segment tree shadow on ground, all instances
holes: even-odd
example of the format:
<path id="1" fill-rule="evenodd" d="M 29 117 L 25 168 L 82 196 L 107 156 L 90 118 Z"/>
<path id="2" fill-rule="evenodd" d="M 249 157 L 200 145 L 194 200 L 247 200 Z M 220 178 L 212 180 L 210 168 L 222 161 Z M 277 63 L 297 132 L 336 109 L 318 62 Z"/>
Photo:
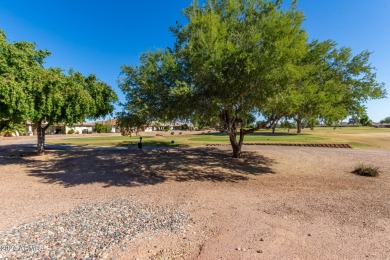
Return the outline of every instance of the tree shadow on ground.
<path id="1" fill-rule="evenodd" d="M 236 182 L 248 180 L 251 175 L 274 173 L 270 167 L 272 164 L 272 160 L 252 152 L 244 152 L 244 159 L 235 159 L 230 156 L 230 152 L 220 150 L 213 148 L 189 149 L 156 149 L 143 151 L 82 149 L 72 150 L 56 150 L 50 151 L 43 157 L 35 156 L 34 150 L 16 150 L 0 151 L 0 165 L 11 164 L 25 164 L 29 175 L 41 179 L 43 183 L 59 184 L 65 187 L 98 183 L 103 183 L 104 187 L 117 186 L 131 186 L 153 185 L 169 181 L 176 181 L 180 182 L 193 181 Z"/>
<path id="2" fill-rule="evenodd" d="M 146 140 L 148 141 L 143 141 L 143 146 L 153 146 L 157 148 L 158 147 L 190 147 L 187 145 L 181 144 L 176 142 L 172 143 L 171 141 L 153 140 Z M 116 147 L 126 147 L 130 145 L 132 147 L 137 147 L 139 141 L 124 141 L 116 145 Z"/>

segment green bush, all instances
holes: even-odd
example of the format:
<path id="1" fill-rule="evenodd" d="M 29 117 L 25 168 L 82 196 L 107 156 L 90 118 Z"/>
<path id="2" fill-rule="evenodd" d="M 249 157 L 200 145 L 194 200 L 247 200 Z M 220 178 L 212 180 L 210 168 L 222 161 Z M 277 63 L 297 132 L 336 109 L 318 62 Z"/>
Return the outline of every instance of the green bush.
<path id="1" fill-rule="evenodd" d="M 164 129 L 166 132 L 170 130 L 170 126 L 164 126 Z"/>
<path id="2" fill-rule="evenodd" d="M 181 126 L 181 130 L 188 130 L 189 128 L 187 124 L 184 124 Z"/>
<path id="3" fill-rule="evenodd" d="M 75 130 L 74 129 L 70 129 L 69 131 L 68 129 L 68 134 L 74 134 L 75 132 Z"/>
<path id="4" fill-rule="evenodd" d="M 356 166 L 353 172 L 354 174 L 362 176 L 374 177 L 378 177 L 379 175 L 379 168 L 374 166 L 363 165 L 359 165 L 357 166 Z"/>
<path id="5" fill-rule="evenodd" d="M 96 123 L 95 126 L 96 132 L 99 133 L 110 133 L 112 129 L 112 126 L 110 125 L 104 125 L 100 123 Z"/>

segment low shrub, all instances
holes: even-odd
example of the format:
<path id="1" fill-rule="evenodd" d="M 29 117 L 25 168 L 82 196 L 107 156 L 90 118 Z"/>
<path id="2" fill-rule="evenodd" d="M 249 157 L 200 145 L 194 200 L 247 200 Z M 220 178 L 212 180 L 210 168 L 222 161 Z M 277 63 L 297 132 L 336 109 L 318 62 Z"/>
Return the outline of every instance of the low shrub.
<path id="1" fill-rule="evenodd" d="M 112 126 L 110 125 L 104 125 L 100 123 L 96 123 L 95 125 L 95 129 L 97 133 L 110 133 L 112 129 Z"/>
<path id="2" fill-rule="evenodd" d="M 375 166 L 363 165 L 359 165 L 357 166 L 356 166 L 353 172 L 354 174 L 362 176 L 374 177 L 378 177 L 379 175 L 379 168 Z"/>
<path id="3" fill-rule="evenodd" d="M 69 131 L 68 129 L 68 134 L 74 134 L 75 132 L 75 130 L 74 129 L 70 129 Z"/>
<path id="4" fill-rule="evenodd" d="M 176 134 L 172 131 L 171 134 L 172 135 Z"/>

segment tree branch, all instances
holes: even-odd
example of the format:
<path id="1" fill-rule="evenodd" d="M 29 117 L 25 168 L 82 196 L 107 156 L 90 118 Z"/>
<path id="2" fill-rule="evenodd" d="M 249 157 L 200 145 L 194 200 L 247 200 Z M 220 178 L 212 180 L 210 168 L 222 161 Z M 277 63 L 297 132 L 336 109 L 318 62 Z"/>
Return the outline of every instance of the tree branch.
<path id="1" fill-rule="evenodd" d="M 267 122 L 264 122 L 260 124 L 258 124 L 255 128 L 247 129 L 242 129 L 243 133 L 243 135 L 244 135 L 255 132 L 256 131 L 262 129 L 260 128 L 265 128 L 270 121 L 265 121 Z"/>

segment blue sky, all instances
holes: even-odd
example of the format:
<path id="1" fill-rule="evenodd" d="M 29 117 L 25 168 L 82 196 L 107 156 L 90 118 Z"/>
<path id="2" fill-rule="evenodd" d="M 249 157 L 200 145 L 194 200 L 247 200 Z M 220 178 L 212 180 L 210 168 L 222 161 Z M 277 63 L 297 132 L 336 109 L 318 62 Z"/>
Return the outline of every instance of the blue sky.
<path id="1" fill-rule="evenodd" d="M 10 42 L 23 40 L 37 43 L 39 49 L 46 49 L 52 52 L 52 56 L 45 61 L 47 66 L 60 67 L 66 70 L 72 68 L 86 75 L 91 73 L 96 74 L 99 79 L 108 83 L 116 90 L 123 101 L 123 97 L 116 84 L 121 65 L 137 65 L 141 53 L 147 50 L 154 50 L 172 45 L 174 39 L 168 30 L 169 26 L 174 26 L 176 21 L 185 22 L 181 10 L 190 4 L 192 0 L 151 0 L 147 1 L 125 0 L 99 1 L 50 0 L 37 0 L 33 1 L 0 1 L 0 28 L 4 30 Z M 300 0 L 298 7 L 304 12 L 306 19 L 304 26 L 307 30 L 310 38 L 323 40 L 330 39 L 334 40 L 341 46 L 351 47 L 355 54 L 367 49 L 372 52 L 371 62 L 377 69 L 377 80 L 385 83 L 390 95 L 390 46 L 390 0 Z M 367 103 L 369 117 L 376 122 L 390 115 L 390 99 L 373 100 Z"/>

